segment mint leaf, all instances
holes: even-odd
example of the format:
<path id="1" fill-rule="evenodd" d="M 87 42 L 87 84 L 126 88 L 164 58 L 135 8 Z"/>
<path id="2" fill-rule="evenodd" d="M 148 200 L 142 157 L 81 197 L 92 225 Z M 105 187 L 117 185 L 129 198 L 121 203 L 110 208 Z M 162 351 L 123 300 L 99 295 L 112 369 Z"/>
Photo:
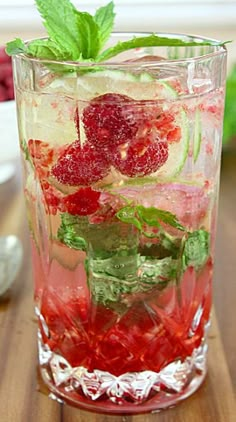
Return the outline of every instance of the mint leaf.
<path id="1" fill-rule="evenodd" d="M 186 41 L 176 38 L 161 37 L 154 34 L 142 37 L 135 37 L 129 41 L 119 42 L 114 46 L 107 49 L 99 55 L 102 48 L 108 39 L 113 28 L 115 15 L 113 1 L 109 2 L 106 6 L 100 7 L 96 12 L 94 17 L 86 12 L 81 12 L 76 9 L 70 0 L 35 0 L 39 12 L 43 19 L 43 23 L 48 33 L 48 39 L 33 41 L 27 46 L 18 38 L 7 44 L 6 52 L 10 55 L 24 53 L 41 59 L 69 61 L 78 61 L 103 62 L 127 50 L 140 47 L 159 46 L 195 46 L 214 45 L 218 46 L 227 43 L 211 41 L 202 41 L 192 37 L 191 41 Z M 51 66 L 55 72 L 68 71 L 66 67 L 62 68 Z M 90 68 L 83 68 L 83 72 L 90 71 Z"/>
<path id="2" fill-rule="evenodd" d="M 11 41 L 6 44 L 6 53 L 10 56 L 26 52 L 26 46 L 24 42 L 19 38 L 15 38 L 15 40 Z"/>
<path id="3" fill-rule="evenodd" d="M 81 53 L 78 42 L 78 39 L 80 39 L 80 30 L 78 24 L 77 16 L 77 12 L 75 8 L 69 0 L 46 0 L 35 0 L 38 9 L 43 19 L 43 23 L 48 33 L 49 37 L 58 47 L 61 51 L 66 52 L 71 60 L 77 60 Z"/>
<path id="4" fill-rule="evenodd" d="M 144 233 L 148 238 L 149 236 L 144 230 L 145 225 L 152 227 L 156 227 L 162 229 L 162 222 L 177 229 L 185 232 L 185 229 L 178 221 L 176 216 L 170 212 L 160 209 L 153 207 L 145 207 L 141 205 L 133 206 L 130 205 L 120 209 L 116 214 L 116 217 L 121 221 L 125 223 L 129 223 L 134 225 L 137 229 Z"/>
<path id="5" fill-rule="evenodd" d="M 191 41 L 184 41 L 181 39 L 175 38 L 161 37 L 154 34 L 149 36 L 139 37 L 134 37 L 133 39 L 123 42 L 119 42 L 114 46 L 107 49 L 101 53 L 97 60 L 99 62 L 106 61 L 115 56 L 121 53 L 130 49 L 138 48 L 142 47 L 159 46 L 173 46 L 177 47 L 182 46 L 186 47 L 187 46 L 200 46 L 213 45 L 218 46 L 226 44 L 222 42 L 208 41 L 194 41 L 194 37 Z"/>
<path id="6" fill-rule="evenodd" d="M 67 52 L 66 51 L 61 49 L 56 43 L 48 39 L 38 39 L 40 40 L 35 40 L 29 43 L 27 50 L 27 54 L 31 55 L 38 58 L 53 60 L 65 60 L 69 57 Z"/>
<path id="7" fill-rule="evenodd" d="M 183 270 L 184 270 L 189 266 L 193 266 L 197 270 L 201 268 L 206 262 L 210 252 L 210 236 L 208 232 L 204 230 L 200 229 L 189 234 L 185 242 L 183 250 L 182 262 Z"/>
<path id="8" fill-rule="evenodd" d="M 114 4 L 112 0 L 110 3 L 103 7 L 100 7 L 96 12 L 94 19 L 100 29 L 101 44 L 101 48 L 104 45 L 109 38 L 113 28 L 114 24 L 115 13 L 114 12 Z"/>
<path id="9" fill-rule="evenodd" d="M 160 209 L 158 209 L 154 207 L 149 207 L 147 208 L 143 206 L 140 205 L 135 207 L 139 216 L 146 224 L 152 227 L 161 227 L 161 223 L 164 223 L 177 229 L 184 231 L 185 229 L 178 221 L 176 216 L 170 212 Z"/>
<path id="10" fill-rule="evenodd" d="M 79 29 L 77 37 L 78 46 L 81 53 L 83 59 L 95 59 L 97 56 L 101 46 L 101 42 L 99 26 L 91 15 L 85 12 L 80 12 L 76 11 L 77 19 L 77 24 Z"/>
<path id="11" fill-rule="evenodd" d="M 127 206 L 123 208 L 122 208 L 116 213 L 116 217 L 121 221 L 125 223 L 132 224 L 139 230 L 142 231 L 142 225 L 136 215 L 136 207 L 132 206 Z"/>
<path id="12" fill-rule="evenodd" d="M 58 240 L 59 240 L 66 245 L 71 248 L 78 250 L 86 251 L 87 247 L 87 244 L 84 238 L 78 235 L 79 230 L 80 232 L 80 227 L 78 223 L 78 217 L 71 215 L 67 213 L 63 213 L 65 214 L 61 214 L 61 224 L 58 230 L 57 235 Z"/>

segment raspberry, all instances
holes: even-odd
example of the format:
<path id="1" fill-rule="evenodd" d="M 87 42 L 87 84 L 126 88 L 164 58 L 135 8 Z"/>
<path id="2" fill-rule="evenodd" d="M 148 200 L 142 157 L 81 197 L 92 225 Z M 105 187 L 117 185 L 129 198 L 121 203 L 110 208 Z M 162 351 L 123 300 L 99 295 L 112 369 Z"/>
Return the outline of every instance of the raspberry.
<path id="1" fill-rule="evenodd" d="M 84 127 L 88 142 L 98 147 L 106 148 L 109 157 L 113 154 L 116 147 L 132 140 L 144 137 L 148 131 L 155 130 L 160 140 L 170 142 L 178 142 L 181 138 L 181 128 L 175 124 L 175 112 L 165 111 L 154 102 L 146 101 L 145 100 L 137 101 L 122 95 L 108 93 L 95 98 L 91 102 L 85 109 L 83 113 L 83 119 Z"/>
<path id="2" fill-rule="evenodd" d="M 72 186 L 83 185 L 89 185 L 100 180 L 108 174 L 109 170 L 109 164 L 105 156 L 92 146 L 87 144 L 81 147 L 79 141 L 75 141 L 65 149 L 52 169 L 52 174 L 60 183 Z"/>
<path id="3" fill-rule="evenodd" d="M 4 82 L 7 77 L 12 76 L 12 67 L 11 63 L 3 63 L 2 65 L 1 63 L 0 70 L 0 82 Z"/>
<path id="4" fill-rule="evenodd" d="M 8 96 L 7 89 L 4 85 L 3 87 L 0 83 L 0 102 L 2 102 L 8 100 Z"/>
<path id="5" fill-rule="evenodd" d="M 73 215 L 77 215 L 84 216 L 92 214 L 99 208 L 99 203 L 98 201 L 100 196 L 100 192 L 95 191 L 89 187 L 85 187 L 87 188 L 82 188 L 77 191 L 76 193 L 66 196 L 63 201 L 65 208 L 67 212 Z"/>
<path id="6" fill-rule="evenodd" d="M 12 69 L 11 58 L 7 56 L 3 49 L 0 48 L 0 101 L 5 101 L 10 100 L 14 98 L 13 80 Z"/>
<path id="7" fill-rule="evenodd" d="M 88 106 L 84 109 L 82 121 L 83 121 L 86 135 L 89 142 L 98 147 L 105 148 L 115 145 L 119 145 L 131 139 L 137 133 L 137 126 L 132 117 L 134 101 L 128 97 L 123 95 L 109 93 L 100 96 L 93 99 Z"/>
<path id="8" fill-rule="evenodd" d="M 5 47 L 1 46 L 0 49 L 0 65 L 4 63 L 11 63 L 11 57 L 7 55 L 5 51 Z"/>
<path id="9" fill-rule="evenodd" d="M 131 177 L 138 177 L 147 175 L 152 173 L 156 171 L 167 161 L 168 155 L 168 145 L 166 141 L 161 141 L 157 138 L 152 140 L 150 135 L 145 137 L 139 138 L 132 142 L 121 145 L 116 151 L 113 156 L 113 163 L 114 167 L 118 169 L 122 174 Z"/>

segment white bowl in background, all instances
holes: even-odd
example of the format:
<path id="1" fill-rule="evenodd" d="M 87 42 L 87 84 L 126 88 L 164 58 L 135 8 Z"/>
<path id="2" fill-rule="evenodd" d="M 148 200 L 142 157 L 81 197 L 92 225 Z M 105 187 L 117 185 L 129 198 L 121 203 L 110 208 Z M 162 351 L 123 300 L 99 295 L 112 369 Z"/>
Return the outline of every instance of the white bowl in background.
<path id="1" fill-rule="evenodd" d="M 19 157 L 20 151 L 19 145 L 18 130 L 16 112 L 16 104 L 14 100 L 8 101 L 0 102 L 0 183 L 3 183 L 10 179 L 15 173 L 15 169 L 16 159 Z"/>
<path id="2" fill-rule="evenodd" d="M 0 102 L 0 162 L 5 161 L 11 161 L 16 159 L 19 155 L 20 148 L 19 147 L 18 131 L 16 113 L 16 105 L 14 100 L 8 101 Z"/>

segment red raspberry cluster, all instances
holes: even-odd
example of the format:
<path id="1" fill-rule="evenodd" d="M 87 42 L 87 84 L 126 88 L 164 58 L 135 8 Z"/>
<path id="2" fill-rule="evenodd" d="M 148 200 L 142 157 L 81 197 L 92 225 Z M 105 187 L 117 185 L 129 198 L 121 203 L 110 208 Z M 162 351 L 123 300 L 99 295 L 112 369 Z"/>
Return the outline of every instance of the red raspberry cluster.
<path id="1" fill-rule="evenodd" d="M 123 175 L 131 177 L 141 177 L 157 171 L 168 159 L 168 143 L 170 139 L 170 135 L 179 136 L 179 132 L 175 127 L 174 118 L 163 119 L 163 111 L 155 104 L 144 101 L 136 101 L 124 95 L 108 93 L 93 99 L 83 111 L 82 120 L 87 140 L 86 144 L 82 148 L 80 142 L 76 141 L 63 152 L 52 169 L 52 174 L 60 183 L 72 186 L 81 185 L 87 186 L 100 180 L 108 174 L 111 166 L 115 167 Z M 76 127 L 80 126 L 77 121 Z M 79 116 L 76 112 L 77 120 Z"/>
<path id="2" fill-rule="evenodd" d="M 180 141 L 181 131 L 176 125 L 174 116 L 160 108 L 156 103 L 144 101 L 136 101 L 124 95 L 110 93 L 94 98 L 83 111 L 81 121 L 79 117 L 79 109 L 75 113 L 75 124 L 79 138 L 69 145 L 57 152 L 46 143 L 39 140 L 29 140 L 28 144 L 29 152 L 44 193 L 44 198 L 50 212 L 55 213 L 59 210 L 75 215 L 90 215 L 95 213 L 100 207 L 99 203 L 100 193 L 90 187 L 107 176 L 112 166 L 123 175 L 130 177 L 141 177 L 156 172 L 168 160 L 168 143 Z M 57 182 L 64 185 L 79 187 L 77 191 L 64 197 L 51 183 L 54 177 Z M 79 128 L 82 121 L 86 136 L 86 142 L 82 145 L 80 138 Z"/>
<path id="3" fill-rule="evenodd" d="M 14 91 L 13 84 L 12 67 L 11 58 L 5 53 L 5 49 L 4 47 L 0 47 L 0 102 L 1 102 L 14 99 Z"/>

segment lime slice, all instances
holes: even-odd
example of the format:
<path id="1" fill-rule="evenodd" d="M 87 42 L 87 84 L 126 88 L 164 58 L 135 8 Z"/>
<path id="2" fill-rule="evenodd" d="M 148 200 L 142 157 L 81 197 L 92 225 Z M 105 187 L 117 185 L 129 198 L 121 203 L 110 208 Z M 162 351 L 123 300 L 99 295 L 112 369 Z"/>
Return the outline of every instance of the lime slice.
<path id="1" fill-rule="evenodd" d="M 154 79 L 149 73 L 144 72 L 137 74 L 120 70 L 100 70 L 102 71 L 90 72 L 78 77 L 77 82 L 77 89 L 78 97 L 85 100 L 89 100 L 103 94 L 110 93 L 117 93 L 121 95 L 126 95 L 135 100 L 170 100 L 175 99 L 178 95 L 177 93 L 166 81 Z"/>
<path id="2" fill-rule="evenodd" d="M 163 176 L 164 178 L 168 177 L 175 177 L 180 173 L 183 168 L 185 163 L 188 156 L 189 146 L 189 138 L 190 140 L 189 132 L 189 128 L 188 119 L 185 111 L 181 108 L 179 112 L 175 114 L 175 118 L 176 126 L 179 126 L 181 129 L 181 137 L 180 141 L 171 143 L 169 145 L 169 154 L 167 162 L 162 166 L 158 172 L 158 176 Z"/>
<path id="3" fill-rule="evenodd" d="M 195 119 L 194 133 L 193 144 L 193 154 L 194 162 L 196 162 L 198 158 L 200 151 L 202 136 L 201 129 L 201 117 L 200 110 L 198 109 L 196 110 Z"/>

